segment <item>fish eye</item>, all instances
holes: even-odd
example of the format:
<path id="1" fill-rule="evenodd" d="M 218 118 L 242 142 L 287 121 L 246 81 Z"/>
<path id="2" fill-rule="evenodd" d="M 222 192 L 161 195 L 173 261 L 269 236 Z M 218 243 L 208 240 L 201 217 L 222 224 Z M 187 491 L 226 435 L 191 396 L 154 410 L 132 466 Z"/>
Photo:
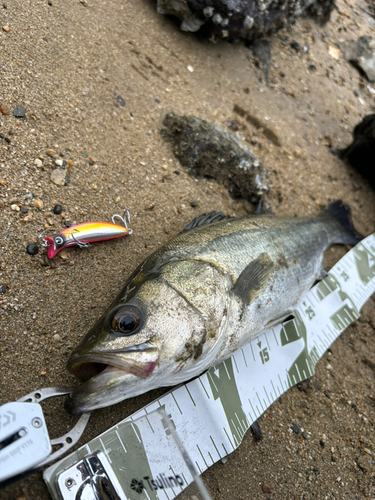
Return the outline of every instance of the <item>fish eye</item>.
<path id="1" fill-rule="evenodd" d="M 137 307 L 133 306 L 123 306 L 115 312 L 112 318 L 111 323 L 112 329 L 124 335 L 131 335 L 135 333 L 138 329 L 140 325 L 141 321 L 141 311 Z"/>

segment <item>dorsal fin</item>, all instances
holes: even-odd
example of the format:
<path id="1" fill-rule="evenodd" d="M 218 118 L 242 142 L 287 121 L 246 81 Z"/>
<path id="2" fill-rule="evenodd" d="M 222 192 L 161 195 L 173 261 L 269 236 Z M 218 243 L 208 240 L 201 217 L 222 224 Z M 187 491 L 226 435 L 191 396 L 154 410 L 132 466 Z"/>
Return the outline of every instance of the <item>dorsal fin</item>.
<path id="1" fill-rule="evenodd" d="M 196 218 L 195 218 L 188 224 L 185 227 L 182 231 L 182 233 L 195 229 L 202 226 L 221 221 L 226 219 L 230 219 L 233 217 L 224 215 L 222 212 L 217 212 L 213 211 L 208 214 L 203 214 Z"/>

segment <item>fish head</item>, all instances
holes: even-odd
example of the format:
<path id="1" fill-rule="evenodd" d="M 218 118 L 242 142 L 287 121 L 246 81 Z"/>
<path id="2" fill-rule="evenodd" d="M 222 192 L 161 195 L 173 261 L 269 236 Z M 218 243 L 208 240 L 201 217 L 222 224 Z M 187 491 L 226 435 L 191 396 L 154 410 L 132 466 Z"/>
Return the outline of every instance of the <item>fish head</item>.
<path id="1" fill-rule="evenodd" d="M 143 393 L 157 387 L 170 385 L 176 371 L 185 366 L 202 352 L 202 346 L 206 337 L 205 319 L 177 291 L 161 278 L 145 281 L 130 293 L 124 293 L 118 298 L 90 331 L 79 346 L 72 353 L 68 362 L 69 371 L 85 381 L 67 398 L 65 407 L 69 413 L 76 414 L 111 405 L 123 400 Z"/>

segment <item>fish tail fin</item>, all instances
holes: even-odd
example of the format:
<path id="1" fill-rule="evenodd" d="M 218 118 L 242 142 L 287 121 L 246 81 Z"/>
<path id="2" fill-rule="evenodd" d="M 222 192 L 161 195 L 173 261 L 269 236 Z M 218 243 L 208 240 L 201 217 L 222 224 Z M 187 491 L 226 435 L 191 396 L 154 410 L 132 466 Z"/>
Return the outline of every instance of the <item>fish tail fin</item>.
<path id="1" fill-rule="evenodd" d="M 351 209 L 349 205 L 345 203 L 341 200 L 336 201 L 331 203 L 324 208 L 323 214 L 328 214 L 336 220 L 344 230 L 343 235 L 343 239 L 342 244 L 355 245 L 364 238 L 355 228 L 352 219 Z"/>

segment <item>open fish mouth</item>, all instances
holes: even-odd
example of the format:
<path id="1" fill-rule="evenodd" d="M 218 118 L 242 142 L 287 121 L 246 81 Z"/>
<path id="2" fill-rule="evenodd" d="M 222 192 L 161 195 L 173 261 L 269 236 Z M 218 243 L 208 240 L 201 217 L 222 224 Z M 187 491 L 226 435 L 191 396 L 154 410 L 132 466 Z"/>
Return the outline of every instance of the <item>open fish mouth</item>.
<path id="1" fill-rule="evenodd" d="M 115 403 L 119 395 L 127 391 L 128 381 L 132 385 L 138 381 L 147 379 L 151 374 L 158 363 L 160 355 L 160 349 L 153 344 L 140 344 L 126 348 L 115 351 L 82 355 L 76 354 L 69 360 L 68 369 L 72 373 L 85 381 L 72 392 L 68 397 L 65 404 L 65 409 L 72 414 L 80 413 L 106 405 L 101 403 L 105 396 L 109 399 L 114 399 L 111 404 Z M 122 395 L 119 400 L 123 399 Z"/>
<path id="2" fill-rule="evenodd" d="M 98 376 L 104 371 L 112 368 L 141 377 L 147 377 L 151 374 L 159 359 L 160 353 L 160 349 L 155 345 L 148 343 L 144 343 L 138 345 L 105 352 L 94 352 L 81 355 L 77 353 L 72 355 L 68 363 L 68 370 L 82 380 L 88 380 Z"/>

